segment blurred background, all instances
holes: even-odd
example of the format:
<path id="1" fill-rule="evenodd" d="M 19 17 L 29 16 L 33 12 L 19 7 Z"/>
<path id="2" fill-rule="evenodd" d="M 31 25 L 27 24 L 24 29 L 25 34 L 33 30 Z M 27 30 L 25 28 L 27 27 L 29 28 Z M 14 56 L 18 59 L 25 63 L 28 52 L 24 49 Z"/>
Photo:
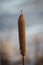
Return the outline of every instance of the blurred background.
<path id="1" fill-rule="evenodd" d="M 5 64 L 3 64 L 4 65 L 6 65 L 8 62 L 10 64 L 11 65 L 12 64 L 16 65 L 23 64 L 21 63 L 22 61 L 22 56 L 20 54 L 19 45 L 18 30 L 18 18 L 20 14 L 21 9 L 22 9 L 25 21 L 26 25 L 26 51 L 25 62 L 26 64 L 24 65 L 32 65 L 33 64 L 34 65 L 34 63 L 40 63 L 35 65 L 42 65 L 43 63 L 43 0 L 0 0 L 0 60 L 0 65 L 2 65 L 2 64 L 3 62 L 4 61 L 1 61 L 2 58 L 3 60 L 6 59 L 5 63 L 6 62 L 7 62 L 7 63 Z"/>

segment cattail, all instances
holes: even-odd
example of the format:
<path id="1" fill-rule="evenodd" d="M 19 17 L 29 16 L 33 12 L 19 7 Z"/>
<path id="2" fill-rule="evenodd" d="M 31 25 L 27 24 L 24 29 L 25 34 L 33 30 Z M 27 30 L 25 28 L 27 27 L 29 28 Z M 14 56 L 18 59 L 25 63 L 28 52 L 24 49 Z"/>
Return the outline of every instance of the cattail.
<path id="1" fill-rule="evenodd" d="M 24 17 L 22 13 L 22 12 L 21 10 L 21 14 L 18 19 L 18 25 L 19 37 L 20 49 L 21 54 L 24 56 L 25 56 L 26 46 L 26 42 L 25 29 L 25 24 Z"/>

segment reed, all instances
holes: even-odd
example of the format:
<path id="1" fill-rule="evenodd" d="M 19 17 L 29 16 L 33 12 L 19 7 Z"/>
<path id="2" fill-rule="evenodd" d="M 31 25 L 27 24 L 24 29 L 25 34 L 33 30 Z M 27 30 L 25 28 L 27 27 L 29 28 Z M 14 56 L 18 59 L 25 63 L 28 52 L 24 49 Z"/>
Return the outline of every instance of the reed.
<path id="1" fill-rule="evenodd" d="M 26 37 L 25 28 L 25 24 L 24 17 L 22 13 L 22 10 L 21 13 L 18 19 L 18 26 L 19 38 L 19 42 L 20 48 L 20 52 L 22 56 L 23 65 L 24 65 L 24 58 L 26 50 Z"/>

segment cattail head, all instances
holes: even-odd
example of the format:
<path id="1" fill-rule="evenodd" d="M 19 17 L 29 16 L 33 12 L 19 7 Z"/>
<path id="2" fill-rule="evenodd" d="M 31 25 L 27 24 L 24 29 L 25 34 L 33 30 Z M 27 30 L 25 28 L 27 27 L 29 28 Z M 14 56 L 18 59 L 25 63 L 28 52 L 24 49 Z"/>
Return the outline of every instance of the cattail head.
<path id="1" fill-rule="evenodd" d="M 25 55 L 26 47 L 26 43 L 25 30 L 25 24 L 24 17 L 22 13 L 22 12 L 21 10 L 21 14 L 18 19 L 18 25 L 19 37 L 20 49 L 22 55 L 24 56 Z"/>

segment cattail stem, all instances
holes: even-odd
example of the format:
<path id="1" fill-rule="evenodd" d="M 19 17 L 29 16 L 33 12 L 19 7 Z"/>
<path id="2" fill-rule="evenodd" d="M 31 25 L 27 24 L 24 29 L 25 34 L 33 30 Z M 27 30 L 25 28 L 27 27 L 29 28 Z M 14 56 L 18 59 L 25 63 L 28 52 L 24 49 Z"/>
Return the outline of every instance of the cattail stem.
<path id="1" fill-rule="evenodd" d="M 22 54 L 22 59 L 23 65 L 24 65 L 24 56 Z"/>

